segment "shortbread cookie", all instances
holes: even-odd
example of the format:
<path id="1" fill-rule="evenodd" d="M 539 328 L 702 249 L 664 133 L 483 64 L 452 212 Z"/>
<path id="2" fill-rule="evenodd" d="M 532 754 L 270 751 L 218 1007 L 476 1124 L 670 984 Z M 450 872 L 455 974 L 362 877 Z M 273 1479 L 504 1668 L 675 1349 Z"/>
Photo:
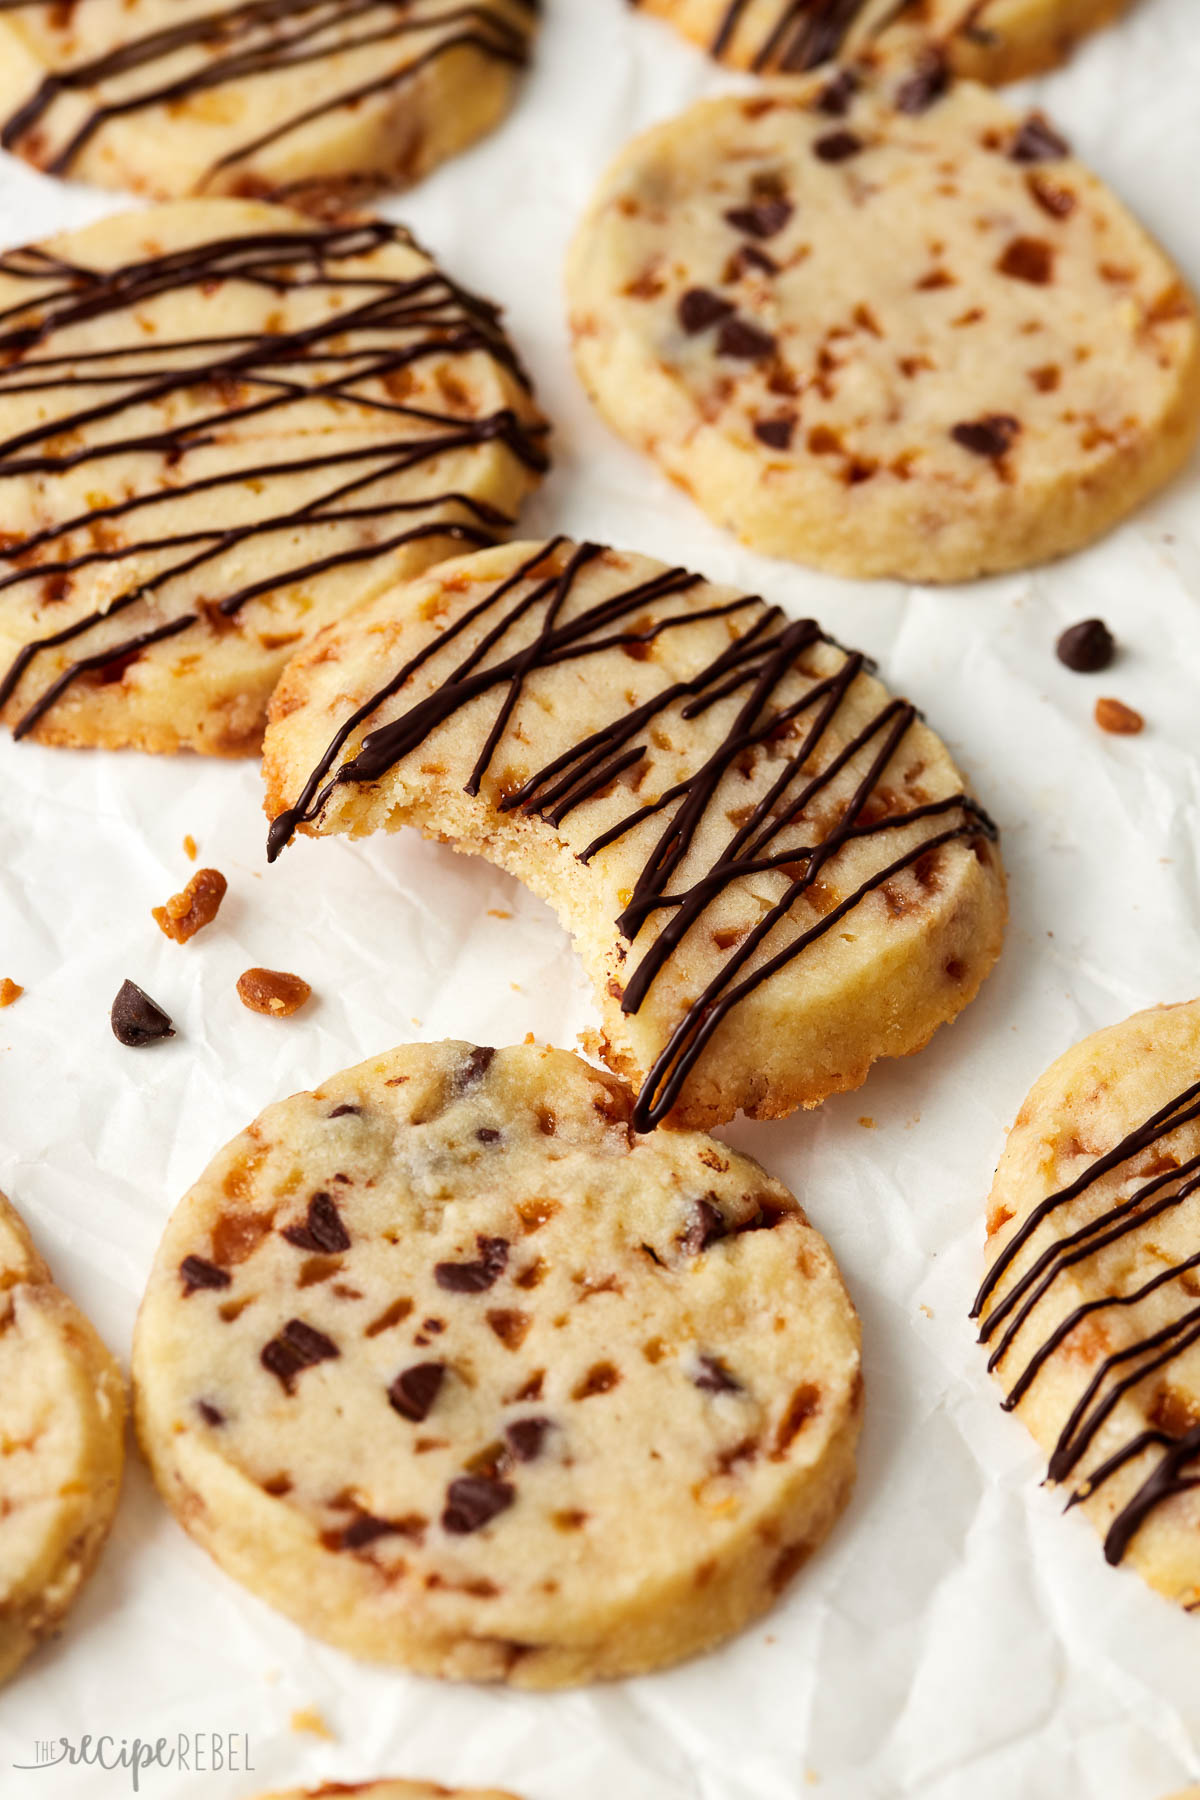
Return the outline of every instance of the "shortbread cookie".
<path id="1" fill-rule="evenodd" d="M 358 1800 L 514 1800 L 513 1795 L 495 1790 L 452 1790 L 439 1784 L 401 1780 L 386 1780 L 375 1782 L 346 1784 L 338 1782 L 324 1784 L 317 1788 L 299 1789 L 263 1796 L 261 1800 L 345 1800 L 345 1796 L 356 1796 Z"/>
<path id="2" fill-rule="evenodd" d="M 1091 1516 L 1111 1565 L 1126 1561 L 1159 1591 L 1192 1610 L 1200 1606 L 1200 1001 L 1146 1011 L 1088 1038 L 1060 1058 L 1033 1088 L 1018 1116 L 999 1165 L 989 1205 L 989 1271 L 974 1310 L 1008 1409 L 1016 1409 L 1050 1457 L 1049 1477 Z"/>
<path id="3" fill-rule="evenodd" d="M 626 1090 L 566 1052 L 528 1047 L 500 1051 L 449 1043 L 399 1048 L 271 1108 L 219 1155 L 173 1216 L 156 1259 L 136 1331 L 134 1364 L 140 1436 L 167 1505 L 229 1572 L 313 1632 L 353 1652 L 432 1674 L 542 1688 L 653 1669 L 716 1644 L 771 1605 L 833 1523 L 851 1487 L 861 1394 L 858 1321 L 829 1251 L 786 1190 L 728 1147 L 690 1132 L 637 1137 Z"/>
<path id="4" fill-rule="evenodd" d="M 87 0 L 86 5 L 7 0 L 0 14 L 0 143 L 42 169 L 163 198 L 199 193 L 278 198 L 326 208 L 411 182 L 492 127 L 506 110 L 537 24 L 538 0 L 294 0 Z"/>
<path id="5" fill-rule="evenodd" d="M 267 699 L 284 663 L 306 633 L 432 562 L 502 536 L 545 463 L 542 422 L 494 310 L 445 278 L 399 227 L 370 219 L 328 227 L 259 202 L 193 201 L 119 217 L 37 247 L 0 255 L 0 721 L 49 743 L 245 755 L 260 744 Z"/>
<path id="6" fill-rule="evenodd" d="M 863 83 L 844 73 L 704 102 L 633 142 L 606 177 L 570 252 L 569 296 L 577 369 L 606 419 L 694 496 L 707 513 L 757 548 L 849 575 L 949 581 L 1038 562 L 1088 542 L 1130 511 L 1184 461 L 1200 421 L 1200 345 L 1194 304 L 1174 266 L 1038 114 L 1022 122 L 976 83 L 911 91 L 912 76 Z"/>
<path id="7" fill-rule="evenodd" d="M 19 1215 L 0 1194 L 0 1682 L 8 1678 L 40 1640 L 56 1629 L 96 1564 L 116 1508 L 123 1464 L 124 1384 L 117 1366 L 88 1321 L 53 1282 Z"/>
<path id="8" fill-rule="evenodd" d="M 645 11 L 669 19 L 685 34 L 731 65 L 761 73 L 801 74 L 829 60 L 876 51 L 899 52 L 915 48 L 936 55 L 957 73 L 991 83 L 1010 81 L 1045 70 L 1066 58 L 1079 38 L 1120 16 L 1130 0 L 631 0 Z"/>
<path id="9" fill-rule="evenodd" d="M 603 1010 L 602 1057 L 640 1091 L 635 1116 L 642 1131 L 661 1121 L 708 1126 L 737 1112 L 772 1118 L 862 1082 L 875 1057 L 913 1052 L 972 998 L 999 952 L 1005 917 L 1004 881 L 991 824 L 968 793 L 945 748 L 906 701 L 889 697 L 859 653 L 845 653 L 810 620 L 789 623 L 778 607 L 639 556 L 558 540 L 476 554 L 370 604 L 291 662 L 275 699 L 263 759 L 274 856 L 297 825 L 318 835 L 411 825 L 499 863 L 549 902 L 575 938 Z"/>

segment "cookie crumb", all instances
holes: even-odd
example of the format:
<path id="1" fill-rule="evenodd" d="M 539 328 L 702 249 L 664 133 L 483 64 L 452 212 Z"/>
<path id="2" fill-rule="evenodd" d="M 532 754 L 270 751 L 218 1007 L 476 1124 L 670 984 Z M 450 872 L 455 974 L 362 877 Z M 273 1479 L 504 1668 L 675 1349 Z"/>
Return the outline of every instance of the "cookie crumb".
<path id="1" fill-rule="evenodd" d="M 1100 697 L 1095 704 L 1094 714 L 1097 725 L 1106 732 L 1121 735 L 1136 735 L 1144 729 L 1145 722 L 1141 714 L 1117 699 L 1110 697 Z"/>
<path id="2" fill-rule="evenodd" d="M 1107 668 L 1113 662 L 1116 646 L 1112 634 L 1104 622 L 1097 617 L 1080 622 L 1064 631 L 1056 642 L 1056 654 L 1059 661 L 1074 672 L 1093 673 Z"/>
<path id="3" fill-rule="evenodd" d="M 858 1122 L 860 1126 L 866 1129 L 876 1129 L 876 1122 L 873 1117 L 865 1115 L 859 1117 Z"/>
<path id="4" fill-rule="evenodd" d="M 514 915 L 509 911 L 501 909 L 492 908 L 488 910 L 488 916 L 503 920 L 510 920 Z"/>
<path id="5" fill-rule="evenodd" d="M 0 1009 L 11 1005 L 20 998 L 24 991 L 23 986 L 6 977 L 0 980 Z"/>
<path id="6" fill-rule="evenodd" d="M 162 932 L 178 944 L 186 943 L 199 931 L 215 919 L 227 890 L 227 880 L 218 870 L 206 868 L 197 872 L 182 892 L 171 897 L 164 906 L 152 908 L 152 915 Z"/>
<path id="7" fill-rule="evenodd" d="M 241 975 L 236 984 L 239 998 L 248 1009 L 268 1016 L 283 1017 L 292 1015 L 307 1002 L 312 992 L 310 984 L 294 974 L 252 967 Z"/>
<path id="8" fill-rule="evenodd" d="M 293 1711 L 290 1722 L 292 1731 L 298 1734 L 307 1734 L 330 1741 L 336 1741 L 336 1735 L 331 1729 L 319 1710 L 314 1707 L 307 1707 Z"/>
<path id="9" fill-rule="evenodd" d="M 185 853 L 191 861 L 195 862 L 198 852 L 197 842 L 191 834 L 186 834 L 183 840 L 183 848 Z"/>
<path id="10" fill-rule="evenodd" d="M 174 1026 L 168 1014 L 131 980 L 125 980 L 112 1005 L 110 1019 L 114 1035 L 121 1044 L 127 1047 L 141 1047 L 175 1035 Z"/>

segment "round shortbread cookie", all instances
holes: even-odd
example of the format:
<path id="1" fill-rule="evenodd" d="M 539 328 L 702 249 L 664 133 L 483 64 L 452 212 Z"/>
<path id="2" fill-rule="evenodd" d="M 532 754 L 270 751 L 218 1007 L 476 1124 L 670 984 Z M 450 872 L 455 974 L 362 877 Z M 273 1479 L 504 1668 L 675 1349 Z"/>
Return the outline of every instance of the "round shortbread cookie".
<path id="1" fill-rule="evenodd" d="M 998 1168 L 988 1211 L 989 1270 L 974 1311 L 1007 1407 L 1016 1410 L 1050 1457 L 1049 1480 L 1068 1489 L 1068 1506 L 1081 1505 L 1102 1536 L 1109 1563 L 1127 1562 L 1156 1589 L 1190 1609 L 1200 1608 L 1200 1001 L 1148 1010 L 1088 1038 L 1063 1055 L 1034 1087 L 1020 1110 Z"/>
<path id="2" fill-rule="evenodd" d="M 206 0 L 87 0 L 87 5 L 8 0 L 0 16 L 0 143 L 43 170 L 163 198 L 199 193 L 275 198 L 325 209 L 415 180 L 491 128 L 507 109 L 537 22 L 539 0 L 243 0 L 232 5 Z"/>
<path id="3" fill-rule="evenodd" d="M 643 10 L 670 20 L 679 30 L 728 64 L 760 73 L 802 74 L 834 58 L 856 56 L 878 48 L 892 55 L 916 49 L 934 54 L 956 73 L 994 84 L 1036 74 L 1067 58 L 1078 39 L 1119 17 L 1131 0 L 631 0 Z"/>
<path id="4" fill-rule="evenodd" d="M 972 998 L 1000 951 L 1007 903 L 994 829 L 969 795 L 946 749 L 907 702 L 889 696 L 862 658 L 760 600 L 641 556 L 558 540 L 479 553 L 378 600 L 322 636 L 286 670 L 263 749 L 273 856 L 297 825 L 319 835 L 412 825 L 504 866 L 550 903 L 575 939 L 602 1008 L 601 1056 L 640 1091 L 635 1117 L 642 1130 L 662 1120 L 707 1127 L 738 1112 L 772 1118 L 862 1083 L 874 1058 L 913 1052 Z"/>
<path id="5" fill-rule="evenodd" d="M 0 1681 L 8 1679 L 39 1641 L 55 1630 L 94 1568 L 116 1512 L 124 1456 L 125 1390 L 118 1367 L 88 1321 L 54 1284 L 19 1215 L 0 1194 Z"/>
<path id="6" fill-rule="evenodd" d="M 1020 123 L 990 91 L 969 82 L 917 97 L 918 112 L 897 109 L 906 84 L 841 74 L 703 102 L 633 142 L 606 177 L 574 241 L 568 271 L 572 332 L 579 375 L 607 421 L 650 456 L 716 520 L 757 548 L 849 575 L 949 581 L 1033 563 L 1078 547 L 1113 525 L 1180 466 L 1200 421 L 1200 345 L 1194 304 L 1173 264 L 1038 114 Z"/>
<path id="7" fill-rule="evenodd" d="M 515 1800 L 513 1795 L 497 1790 L 473 1790 L 450 1789 L 439 1784 L 401 1780 L 381 1781 L 349 1784 L 338 1782 L 323 1784 L 317 1788 L 296 1789 L 262 1796 L 260 1800 L 345 1800 L 345 1796 L 357 1796 L 359 1800 Z"/>
<path id="8" fill-rule="evenodd" d="M 494 1051 L 450 1043 L 399 1048 L 273 1107 L 218 1156 L 169 1222 L 135 1333 L 134 1372 L 140 1436 L 167 1505 L 227 1571 L 313 1632 L 355 1653 L 440 1675 L 542 1688 L 653 1669 L 714 1645 L 770 1606 L 838 1516 L 852 1483 L 861 1394 L 858 1321 L 829 1251 L 786 1190 L 745 1157 L 694 1133 L 634 1135 L 627 1092 L 568 1052 L 530 1047 Z"/>
<path id="9" fill-rule="evenodd" d="M 49 743 L 245 755 L 260 745 L 268 697 L 285 661 L 305 635 L 353 605 L 455 551 L 497 541 L 545 464 L 540 415 L 494 310 L 445 278 L 399 226 L 366 219 L 327 226 L 258 202 L 188 201 L 112 219 L 0 260 L 0 721 Z"/>

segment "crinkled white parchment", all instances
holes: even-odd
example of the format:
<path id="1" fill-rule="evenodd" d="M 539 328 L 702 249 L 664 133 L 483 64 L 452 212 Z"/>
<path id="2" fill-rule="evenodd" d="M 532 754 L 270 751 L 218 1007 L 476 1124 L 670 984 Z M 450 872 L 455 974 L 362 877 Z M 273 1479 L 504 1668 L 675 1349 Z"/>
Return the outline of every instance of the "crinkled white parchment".
<path id="1" fill-rule="evenodd" d="M 631 132 L 734 80 L 620 0 L 551 0 L 536 72 L 507 126 L 394 207 L 457 277 L 500 299 L 557 428 L 557 468 L 527 514 L 528 533 L 594 534 L 759 590 L 877 655 L 888 681 L 923 705 L 1003 825 L 1014 913 L 1006 955 L 978 1001 L 919 1058 L 876 1069 L 865 1088 L 793 1121 L 729 1132 L 793 1187 L 833 1245 L 864 1317 L 869 1404 L 857 1494 L 841 1524 L 775 1613 L 722 1651 L 661 1676 L 547 1698 L 452 1687 L 368 1667 L 319 1645 L 223 1577 L 158 1504 L 135 1455 L 111 1547 L 64 1633 L 0 1694 L 0 1796 L 8 1800 L 91 1800 L 130 1792 L 127 1775 L 83 1769 L 21 1772 L 41 1738 L 247 1733 L 254 1773 L 146 1773 L 141 1790 L 155 1800 L 232 1799 L 303 1781 L 407 1773 L 511 1788 L 534 1800 L 1158 1800 L 1200 1772 L 1200 1620 L 1175 1612 L 1128 1573 L 1109 1571 L 1088 1525 L 1039 1487 L 1040 1458 L 1020 1424 L 1002 1416 L 965 1315 L 980 1272 L 983 1203 L 1005 1130 L 1033 1078 L 1074 1039 L 1139 1007 L 1200 992 L 1200 468 L 1103 543 L 1056 566 L 955 590 L 847 583 L 751 555 L 713 527 L 594 418 L 569 368 L 559 277 L 567 236 L 604 165 Z M 124 1358 L 144 1277 L 168 1212 L 218 1147 L 269 1102 L 407 1037 L 571 1043 L 594 1019 L 586 985 L 551 914 L 499 873 L 417 840 L 303 842 L 268 871 L 255 766 L 54 751 L 0 740 L 0 971 L 28 990 L 0 1019 L 0 1183 L 28 1217 L 57 1274 Z M 1125 24 L 1094 39 L 1037 97 L 1200 282 L 1200 11 L 1195 0 L 1140 0 Z M 116 209 L 120 200 L 45 180 L 0 159 L 0 242 L 17 243 Z M 219 923 L 185 950 L 162 938 L 148 912 L 185 881 L 184 834 L 231 882 Z M 126 976 L 167 1005 L 181 1029 L 173 1042 L 138 1055 L 115 1044 L 106 1014 Z M 236 975 L 254 963 L 303 973 L 318 998 L 288 1023 L 249 1015 L 233 993 Z M 1099 679 L 1068 674 L 1051 653 L 1058 630 L 1098 612 L 1122 642 L 1120 663 Z M 1114 693 L 1146 714 L 1144 736 L 1106 738 L 1090 719 L 1096 693 Z M 292 1714 L 315 1707 L 334 1737 L 297 1733 Z"/>

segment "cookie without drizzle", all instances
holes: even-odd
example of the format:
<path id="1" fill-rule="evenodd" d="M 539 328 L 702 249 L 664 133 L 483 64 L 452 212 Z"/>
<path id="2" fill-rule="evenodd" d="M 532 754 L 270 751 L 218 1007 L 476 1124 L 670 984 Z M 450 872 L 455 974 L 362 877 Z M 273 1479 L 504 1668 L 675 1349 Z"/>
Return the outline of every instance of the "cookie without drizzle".
<path id="1" fill-rule="evenodd" d="M 949 582 L 1036 563 L 1086 544 L 1126 515 L 1183 463 L 1200 423 L 1200 344 L 1194 303 L 1174 265 L 1038 114 L 1021 121 L 988 90 L 971 83 L 911 90 L 912 75 L 825 74 L 704 102 L 634 141 L 611 168 L 577 233 L 567 266 L 571 325 L 580 378 L 605 418 L 721 523 L 755 548 L 844 574 Z"/>
<path id="2" fill-rule="evenodd" d="M 1019 1113 L 998 1168 L 988 1209 L 989 1267 L 975 1310 L 992 1368 L 1007 1397 L 1050 1458 L 1049 1478 L 1091 1517 L 1111 1564 L 1126 1562 L 1154 1587 L 1190 1610 L 1200 1607 L 1200 1001 L 1148 1010 L 1088 1038 L 1062 1056 L 1034 1087 Z"/>
<path id="3" fill-rule="evenodd" d="M 200 193 L 284 199 L 296 205 L 340 210 L 377 192 L 409 183 L 493 127 L 505 111 L 530 50 L 539 0 L 295 0 L 87 0 L 86 4 L 9 0 L 0 14 L 0 144 L 53 175 L 71 176 L 160 198 Z"/>
<path id="4" fill-rule="evenodd" d="M 0 722 L 47 743 L 246 755 L 260 745 L 267 699 L 285 661 L 304 636 L 349 607 L 445 556 L 502 537 L 545 464 L 542 421 L 495 311 L 445 278 L 399 226 L 366 219 L 323 227 L 287 209 L 219 199 L 187 202 L 117 218 L 0 258 Z"/>
<path id="5" fill-rule="evenodd" d="M 174 1214 L 158 1253 L 137 1326 L 134 1359 L 138 1431 L 167 1505 L 228 1572 L 311 1631 L 355 1653 L 441 1676 L 544 1688 L 650 1670 L 715 1645 L 772 1604 L 832 1525 L 851 1487 L 861 1401 L 858 1322 L 830 1253 L 788 1192 L 751 1161 L 696 1133 L 635 1134 L 626 1090 L 566 1052 L 528 1047 L 497 1051 L 449 1043 L 399 1048 L 271 1108 L 220 1154 Z"/>
<path id="6" fill-rule="evenodd" d="M 57 1630 L 98 1560 L 117 1506 L 124 1456 L 125 1390 L 118 1367 L 86 1318 L 56 1286 L 14 1207 L 0 1194 L 0 1681 L 7 1680 L 41 1640 Z"/>
<path id="7" fill-rule="evenodd" d="M 407 824 L 502 865 L 553 905 L 576 941 L 603 1011 L 602 1057 L 639 1090 L 636 1121 L 708 1126 L 738 1112 L 773 1118 L 862 1082 L 874 1058 L 914 1051 L 971 999 L 999 953 L 1005 918 L 1004 880 L 993 832 L 942 744 L 908 702 L 888 695 L 861 654 L 834 645 L 812 620 L 793 621 L 760 599 L 637 555 L 556 539 L 462 558 L 358 611 L 292 661 L 276 693 L 263 756 L 273 855 L 296 829 L 357 835 Z"/>

